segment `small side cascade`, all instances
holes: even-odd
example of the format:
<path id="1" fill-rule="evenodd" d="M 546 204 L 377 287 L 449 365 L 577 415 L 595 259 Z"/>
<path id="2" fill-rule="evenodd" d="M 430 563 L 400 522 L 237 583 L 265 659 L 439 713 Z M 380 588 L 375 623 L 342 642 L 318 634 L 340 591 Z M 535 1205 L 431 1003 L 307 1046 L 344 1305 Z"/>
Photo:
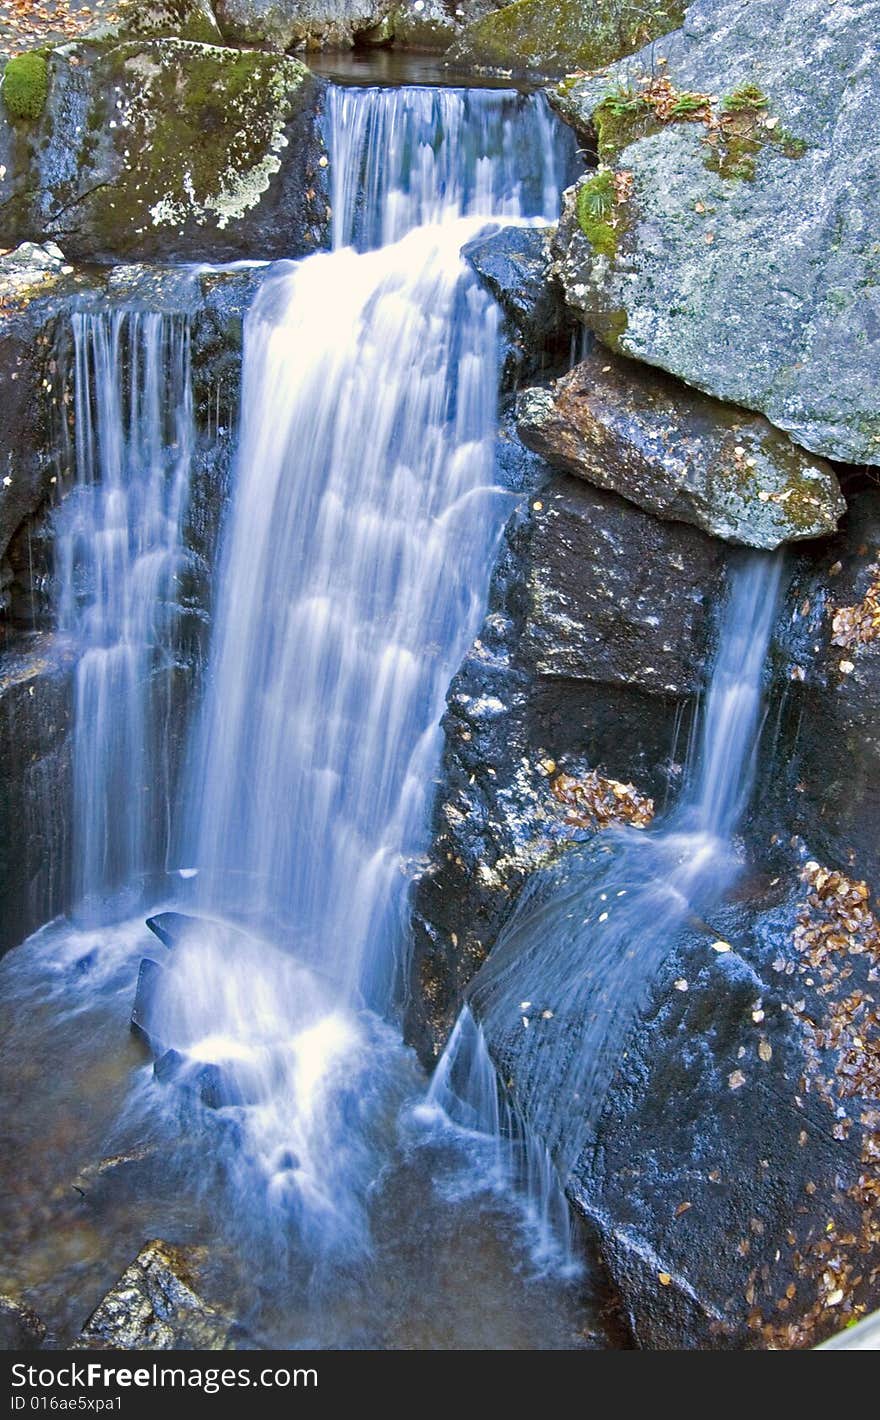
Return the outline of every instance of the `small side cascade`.
<path id="1" fill-rule="evenodd" d="M 194 441 L 190 329 L 187 317 L 132 308 L 73 312 L 74 485 L 57 512 L 58 621 L 61 630 L 81 652 L 76 671 L 73 829 L 74 899 L 81 914 L 97 910 L 103 899 L 163 866 L 171 811 L 170 720 L 172 712 L 172 677 L 158 673 L 173 667 L 180 622 L 178 579 L 186 559 L 184 533 Z"/>
<path id="2" fill-rule="evenodd" d="M 595 1127 L 621 1051 L 660 966 L 690 913 L 707 916 L 733 883 L 738 870 L 732 839 L 750 796 L 761 724 L 763 672 L 777 605 L 782 559 L 758 554 L 747 558 L 735 570 L 704 710 L 702 734 L 680 803 L 657 828 L 609 830 L 530 881 L 490 956 L 468 990 L 468 1000 L 438 1070 L 437 1096 L 453 1118 L 480 1120 L 479 1127 L 503 1138 L 507 1125 L 496 1122 L 485 1104 L 488 1082 L 472 1069 L 474 1029 L 492 1069 L 503 1080 L 522 1130 L 553 1160 L 560 1189 L 567 1181 Z M 547 1185 L 526 1183 L 529 1200 L 540 1209 Z"/>
<path id="3" fill-rule="evenodd" d="M 481 1026 L 465 1005 L 436 1068 L 421 1112 L 425 1120 L 437 1112 L 464 1137 L 470 1136 L 482 1148 L 484 1177 L 507 1198 L 517 1196 L 522 1204 L 522 1224 L 532 1262 L 538 1270 L 576 1278 L 581 1266 L 576 1250 L 572 1219 L 558 1173 L 544 1143 L 525 1126 L 508 1094 L 502 1087 Z"/>

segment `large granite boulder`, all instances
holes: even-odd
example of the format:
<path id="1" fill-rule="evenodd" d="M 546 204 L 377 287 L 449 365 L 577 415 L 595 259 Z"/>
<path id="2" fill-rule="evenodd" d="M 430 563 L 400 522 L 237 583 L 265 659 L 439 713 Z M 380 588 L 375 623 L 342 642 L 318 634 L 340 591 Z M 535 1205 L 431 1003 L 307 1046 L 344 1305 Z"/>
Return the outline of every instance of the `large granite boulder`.
<path id="1" fill-rule="evenodd" d="M 518 403 L 519 434 L 528 446 L 565 470 L 618 493 L 660 517 L 689 523 L 727 541 L 770 550 L 784 542 L 809 539 L 833 532 L 846 507 L 834 472 L 825 461 L 806 454 L 762 417 L 718 403 L 657 372 L 618 358 L 600 348 L 551 387 L 525 390 Z"/>
<path id="2" fill-rule="evenodd" d="M 596 128 L 601 156 L 611 167 L 586 180 L 569 202 L 560 235 L 559 271 L 572 306 L 614 349 L 671 372 L 719 398 L 762 412 L 807 450 L 841 461 L 880 463 L 880 256 L 876 241 L 879 158 L 871 136 L 880 120 L 880 5 L 874 0 L 829 5 L 825 0 L 693 0 L 682 28 L 601 74 L 567 80 L 555 102 L 582 132 Z"/>
<path id="3" fill-rule="evenodd" d="M 215 12 L 224 37 L 230 42 L 268 45 L 282 52 L 296 49 L 341 48 L 352 46 L 356 36 L 379 25 L 392 8 L 393 0 L 215 0 Z"/>
<path id="4" fill-rule="evenodd" d="M 524 486 L 533 486 L 528 508 L 511 524 L 493 583 L 489 613 L 450 690 L 445 721 L 445 755 L 429 862 L 414 891 L 414 952 L 406 1033 L 428 1064 L 442 1051 L 468 982 L 490 950 L 525 879 L 565 848 L 613 822 L 648 822 L 650 798 L 660 807 L 680 782 L 690 721 L 714 640 L 714 607 L 724 585 L 724 545 L 683 524 L 662 522 L 616 496 L 550 470 L 527 454 L 509 432 L 502 467 L 518 461 Z"/>
<path id="5" fill-rule="evenodd" d="M 10 245 L 25 238 L 58 240 L 69 257 L 94 260 L 264 257 L 297 256 L 322 244 L 328 216 L 316 114 L 321 85 L 299 61 L 282 56 L 166 38 L 65 46 L 47 53 L 45 101 L 22 112 L 5 107 L 0 119 L 0 240 Z"/>
<path id="6" fill-rule="evenodd" d="M 681 23 L 685 7 L 683 0 L 660 0 L 656 3 L 630 3 L 624 0 L 555 0 L 517 0 L 469 24 L 449 54 L 450 63 L 466 63 L 488 68 L 553 75 L 581 68 L 588 69 L 607 64 Z"/>

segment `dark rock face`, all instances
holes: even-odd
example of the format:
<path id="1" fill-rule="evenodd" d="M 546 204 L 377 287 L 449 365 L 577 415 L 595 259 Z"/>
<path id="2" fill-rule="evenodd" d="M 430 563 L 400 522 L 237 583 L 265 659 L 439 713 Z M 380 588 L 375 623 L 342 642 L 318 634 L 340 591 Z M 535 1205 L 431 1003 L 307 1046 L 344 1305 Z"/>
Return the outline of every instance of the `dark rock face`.
<path id="1" fill-rule="evenodd" d="M 638 1344 L 653 1348 L 778 1348 L 814 1344 L 876 1304 L 878 1112 L 870 1078 L 849 1072 L 855 1060 L 875 1071 L 879 1033 L 869 1005 L 837 1038 L 837 1048 L 823 1046 L 841 1018 L 840 1003 L 877 968 L 876 927 L 856 938 L 851 951 L 832 952 L 830 968 L 815 970 L 794 929 L 801 906 L 810 896 L 809 884 L 792 887 L 792 873 L 768 898 L 718 912 L 710 929 L 686 933 L 673 947 L 652 988 L 650 1005 L 630 1038 L 595 1137 L 578 1162 L 567 1186 L 576 1205 L 589 1220 Z M 730 952 L 712 951 L 715 937 L 731 943 Z"/>
<path id="2" fill-rule="evenodd" d="M 556 465 L 599 486 L 609 488 L 658 516 L 690 523 L 728 541 L 771 551 L 785 541 L 810 539 L 834 531 L 845 506 L 835 474 L 826 462 L 806 454 L 764 419 L 707 398 L 658 373 L 595 349 L 580 365 L 550 387 L 525 390 L 518 403 L 519 431 L 525 443 Z"/>
<path id="3" fill-rule="evenodd" d="M 564 844 L 590 835 L 574 826 L 551 786 L 560 769 L 576 776 L 594 768 L 618 781 L 632 780 L 661 804 L 679 778 L 690 719 L 714 636 L 713 605 L 724 582 L 724 549 L 692 528 L 663 523 L 614 496 L 562 475 L 551 475 L 522 455 L 533 479 L 529 510 L 513 521 L 497 570 L 487 620 L 453 683 L 448 700 L 443 787 L 437 804 L 430 861 L 414 892 L 414 956 L 410 973 L 407 1033 L 427 1064 L 442 1050 L 465 986 L 487 955 L 526 875 L 558 854 Z"/>
<path id="4" fill-rule="evenodd" d="M 63 280 L 64 258 L 56 248 L 27 245 L 0 259 L 0 482 L 0 618 L 11 613 L 13 572 L 6 558 L 14 534 L 53 492 L 52 479 L 57 471 L 51 453 L 51 413 L 44 385 L 49 380 L 56 312 L 49 295 Z"/>
<path id="5" fill-rule="evenodd" d="M 0 824 L 0 900 L 3 904 L 0 954 L 67 906 L 69 891 L 69 839 L 72 792 L 71 734 L 75 653 L 50 635 L 42 634 L 18 640 L 0 654 Z"/>
<path id="6" fill-rule="evenodd" d="M 876 713 L 880 695 L 880 629 L 875 600 L 880 549 L 880 496 L 874 488 L 851 495 L 845 526 L 837 537 L 803 553 L 796 561 L 787 605 L 779 623 L 774 650 L 779 691 L 778 734 L 772 765 L 766 767 L 777 819 L 804 837 L 812 852 L 835 865 L 851 869 L 876 884 L 880 882 L 880 849 L 876 829 L 880 807 L 880 724 Z"/>
<path id="7" fill-rule="evenodd" d="M 11 245 L 27 237 L 59 240 L 69 257 L 103 261 L 149 259 L 172 260 L 294 257 L 320 246 L 329 220 L 316 116 L 322 85 L 300 62 L 286 57 L 168 38 L 105 42 L 51 50 L 49 96 L 41 117 L 27 122 L 0 115 L 0 239 Z"/>
<path id="8" fill-rule="evenodd" d="M 156 1239 L 147 1244 L 91 1315 L 75 1345 L 77 1349 L 216 1350 L 231 1349 L 230 1320 L 205 1302 L 194 1289 L 190 1261 L 186 1251 Z"/>
<path id="9" fill-rule="evenodd" d="M 501 307 L 508 327 L 508 345 L 503 363 L 506 385 L 512 387 L 525 377 L 532 378 L 570 355 L 577 327 L 571 312 L 566 308 L 561 289 L 550 273 L 549 229 L 508 227 L 469 244 L 463 250 L 463 254 L 481 281 Z"/>
<path id="10" fill-rule="evenodd" d="M 877 153 L 869 138 L 880 114 L 880 85 L 875 57 L 880 6 L 873 0 L 842 6 L 819 0 L 692 0 L 682 28 L 600 75 L 587 75 L 563 86 L 557 100 L 565 115 L 583 132 L 604 99 L 636 103 L 602 152 L 618 169 L 615 196 L 584 184 L 561 229 L 560 271 L 570 301 L 587 323 L 623 354 L 657 365 L 721 399 L 760 411 L 810 451 L 845 462 L 880 462 L 880 305 L 876 247 Z M 648 82 L 662 74 L 676 95 L 692 95 L 684 121 L 655 121 L 650 105 L 638 104 Z M 700 95 L 709 100 L 714 130 L 700 116 Z"/>

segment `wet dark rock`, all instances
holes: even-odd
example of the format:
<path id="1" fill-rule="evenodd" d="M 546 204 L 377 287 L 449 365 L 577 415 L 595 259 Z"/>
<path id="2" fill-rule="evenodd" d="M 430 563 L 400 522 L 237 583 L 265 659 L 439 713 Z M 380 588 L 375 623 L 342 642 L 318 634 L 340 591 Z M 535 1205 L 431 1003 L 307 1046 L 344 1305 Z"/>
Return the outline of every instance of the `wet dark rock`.
<path id="1" fill-rule="evenodd" d="M 508 384 L 516 384 L 523 376 L 534 377 L 547 367 L 570 355 L 576 324 L 565 304 L 561 289 L 550 276 L 549 229 L 510 227 L 468 244 L 462 252 L 481 281 L 502 308 L 508 328 L 510 345 L 506 360 Z"/>
<path id="2" fill-rule="evenodd" d="M 519 431 L 524 443 L 556 465 L 603 488 L 610 488 L 657 516 L 693 524 L 709 534 L 736 543 L 772 551 L 783 542 L 810 539 L 833 531 L 846 508 L 835 473 L 825 461 L 806 454 L 762 417 L 714 401 L 657 372 L 618 358 L 601 348 L 550 387 L 525 390 L 518 402 Z"/>
<path id="3" fill-rule="evenodd" d="M 859 940 L 822 976 L 795 942 L 795 924 L 809 891 L 791 861 L 779 876 L 745 887 L 744 899 L 711 912 L 711 924 L 694 921 L 667 943 L 633 943 L 651 977 L 638 983 L 645 996 L 639 1021 L 615 1050 L 616 1069 L 595 1127 L 586 1127 L 576 1099 L 551 1143 L 560 1156 L 574 1159 L 564 1181 L 569 1196 L 587 1224 L 637 1345 L 651 1349 L 783 1348 L 816 1343 L 877 1301 L 870 1260 L 880 1235 L 876 1202 L 866 1182 L 880 1118 L 866 1084 L 853 1083 L 850 1062 L 861 1044 L 876 1070 L 877 1032 L 867 1008 L 837 1050 L 820 1045 L 841 999 L 869 982 L 878 960 L 876 942 L 867 952 Z M 517 1014 L 506 1029 L 493 1016 L 488 1044 L 514 1103 L 542 1139 L 559 1094 L 551 1073 L 579 1048 L 588 1001 L 580 993 L 574 1015 L 559 990 L 545 1001 L 552 1015 L 533 1012 L 528 1033 Z M 505 987 L 518 994 L 515 957 L 505 963 Z M 534 1000 L 535 983 L 524 965 L 519 990 Z"/>
<path id="4" fill-rule="evenodd" d="M 151 1032 L 150 1023 L 155 997 L 163 972 L 163 965 L 150 958 L 144 958 L 139 965 L 134 1004 L 131 1015 L 130 1022 L 132 1033 L 139 1039 L 155 1054 L 159 1054 L 163 1048 Z"/>
<path id="5" fill-rule="evenodd" d="M 559 771 L 581 776 L 592 768 L 653 796 L 660 807 L 679 782 L 689 725 L 714 639 L 714 609 L 724 584 L 724 546 L 681 524 L 664 523 L 617 497 L 544 469 L 545 486 L 532 487 L 529 509 L 513 520 L 496 570 L 488 616 L 451 687 L 444 721 L 445 755 L 429 862 L 414 891 L 414 945 L 407 1020 L 408 1036 L 429 1064 L 443 1047 L 469 981 L 490 949 L 527 875 L 591 832 L 572 827 L 551 786 Z M 532 476 L 541 468 L 524 455 Z"/>
<path id="6" fill-rule="evenodd" d="M 585 75 L 560 87 L 557 104 L 582 133 L 592 124 L 597 107 L 609 94 L 628 101 L 661 73 L 676 94 L 707 94 L 728 128 L 713 132 L 699 119 L 689 121 L 645 122 L 645 112 L 605 127 L 605 156 L 622 176 L 616 195 L 582 185 L 560 228 L 560 273 L 571 305 L 616 351 L 658 366 L 725 401 L 761 411 L 807 450 L 840 461 L 880 463 L 880 291 L 876 243 L 877 149 L 869 139 L 880 117 L 880 86 L 875 50 L 880 7 L 875 0 L 832 6 L 824 0 L 779 0 L 747 5 L 738 0 L 692 0 L 683 27 L 599 75 Z"/>
<path id="7" fill-rule="evenodd" d="M 880 884 L 880 848 L 875 827 L 880 819 L 880 723 L 876 712 L 880 699 L 880 624 L 875 629 L 870 610 L 880 562 L 880 491 L 869 487 L 850 495 L 848 515 L 840 534 L 829 542 L 803 552 L 794 562 L 791 586 L 778 626 L 773 650 L 778 693 L 773 714 L 779 727 L 773 745 L 768 745 L 765 780 L 774 816 L 772 826 L 801 834 L 815 854 L 839 867 L 855 868 L 859 876 Z M 865 610 L 863 633 L 870 639 L 852 641 L 835 617 L 845 608 Z"/>
<path id="8" fill-rule="evenodd" d="M 26 121 L 0 114 L 0 239 L 10 245 L 25 238 L 58 240 L 69 257 L 103 261 L 126 259 L 192 260 L 301 255 L 323 243 L 328 219 L 321 145 L 316 119 L 323 84 L 294 58 L 168 38 L 64 46 L 49 53 L 49 96 L 41 117 Z"/>
<path id="9" fill-rule="evenodd" d="M 255 1098 L 249 1100 L 242 1086 L 241 1072 L 235 1073 L 216 1063 L 191 1059 L 175 1049 L 168 1049 L 159 1054 L 154 1066 L 154 1075 L 157 1081 L 164 1085 L 172 1084 L 196 1095 L 207 1108 L 214 1109 L 253 1102 Z"/>
<path id="10" fill-rule="evenodd" d="M 146 1245 L 88 1319 L 75 1345 L 76 1349 L 213 1350 L 231 1349 L 231 1319 L 208 1305 L 196 1291 L 191 1269 L 191 1251 L 175 1247 L 159 1239 Z"/>
<path id="11" fill-rule="evenodd" d="M 146 926 L 169 949 L 181 944 L 193 931 L 198 929 L 199 919 L 190 915 L 168 911 L 146 919 Z"/>
<path id="12" fill-rule="evenodd" d="M 46 1335 L 46 1327 L 34 1311 L 25 1304 L 5 1295 L 0 1295 L 0 1350 L 8 1351 L 33 1349 L 41 1345 Z"/>
<path id="13" fill-rule="evenodd" d="M 71 737 L 75 654 L 65 644 L 46 633 L 17 639 L 0 647 L 0 822 L 5 826 L 0 838 L 0 899 L 3 903 L 0 954 L 67 907 L 69 892 L 69 838 L 72 803 Z"/>
<path id="14" fill-rule="evenodd" d="M 51 455 L 50 410 L 45 385 L 51 378 L 52 344 L 56 311 L 46 297 L 64 281 L 65 259 L 57 247 L 26 244 L 0 258 L 0 567 L 15 533 L 53 492 L 53 479 L 57 470 Z M 12 609 L 11 574 L 4 590 L 0 585 L 0 618 Z"/>

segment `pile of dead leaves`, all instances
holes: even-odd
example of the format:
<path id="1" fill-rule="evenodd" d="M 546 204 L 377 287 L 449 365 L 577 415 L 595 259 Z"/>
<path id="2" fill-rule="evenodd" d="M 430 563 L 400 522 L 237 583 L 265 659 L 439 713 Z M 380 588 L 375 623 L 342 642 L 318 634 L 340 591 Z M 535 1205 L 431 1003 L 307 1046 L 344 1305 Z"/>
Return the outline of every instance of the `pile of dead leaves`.
<path id="1" fill-rule="evenodd" d="M 8 53 L 12 54 L 47 41 L 54 42 L 79 38 L 93 28 L 99 22 L 116 23 L 117 17 L 109 0 L 94 0 L 92 5 L 80 5 L 77 0 L 43 0 L 43 4 L 30 0 L 0 0 L 0 46 Z"/>
<path id="2" fill-rule="evenodd" d="M 832 625 L 832 644 L 844 648 L 852 648 L 869 643 L 880 636 L 880 566 L 874 564 L 870 569 L 872 577 L 871 583 L 862 601 L 855 605 L 836 609 L 833 614 Z"/>
<path id="3" fill-rule="evenodd" d="M 551 791 L 555 799 L 566 808 L 565 821 L 573 827 L 601 829 L 613 824 L 627 824 L 639 828 L 648 827 L 654 816 L 654 804 L 652 799 L 640 793 L 634 785 L 603 777 L 596 771 L 590 771 L 580 779 L 561 772 L 551 782 Z"/>
<path id="4" fill-rule="evenodd" d="M 875 1302 L 880 1273 L 880 1011 L 871 983 L 880 982 L 880 929 L 867 884 L 811 860 L 801 873 L 808 892 L 798 911 L 793 942 L 798 952 L 797 973 L 826 1003 L 821 1015 L 802 998 L 789 1008 L 803 1026 L 807 1062 L 799 1091 L 818 1095 L 831 1110 L 830 1134 L 842 1142 L 857 1125 L 860 1131 L 860 1174 L 846 1191 L 829 1197 L 827 1222 L 820 1233 L 813 1226 L 799 1239 L 792 1230 L 787 1235 L 793 1268 L 810 1302 L 793 1322 L 773 1322 L 757 1311 L 749 1319 L 768 1347 L 807 1346 L 826 1330 L 832 1313 L 840 1325 L 858 1320 Z M 864 986 L 853 986 L 852 978 L 857 969 Z M 807 1193 L 815 1192 L 816 1185 L 808 1184 Z"/>

